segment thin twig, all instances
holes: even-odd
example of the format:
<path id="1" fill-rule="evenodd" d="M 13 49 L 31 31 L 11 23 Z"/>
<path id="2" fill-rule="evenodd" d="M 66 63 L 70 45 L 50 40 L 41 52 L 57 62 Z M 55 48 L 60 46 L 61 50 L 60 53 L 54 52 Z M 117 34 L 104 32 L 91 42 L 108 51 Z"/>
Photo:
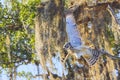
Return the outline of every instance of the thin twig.
<path id="1" fill-rule="evenodd" d="M 68 53 L 63 62 L 64 65 L 66 61 L 67 60 L 69 55 L 71 54 L 69 53 Z"/>

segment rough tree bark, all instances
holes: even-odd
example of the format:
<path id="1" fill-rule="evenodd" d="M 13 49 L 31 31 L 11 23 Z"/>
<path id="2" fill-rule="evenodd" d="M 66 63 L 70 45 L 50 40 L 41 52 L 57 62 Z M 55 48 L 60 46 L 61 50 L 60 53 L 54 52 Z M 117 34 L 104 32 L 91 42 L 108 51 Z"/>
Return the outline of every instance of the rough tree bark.
<path id="1" fill-rule="evenodd" d="M 44 69 L 48 71 L 49 74 L 47 75 L 43 75 L 44 79 L 44 80 L 48 77 L 46 76 L 50 76 L 50 80 L 54 80 L 55 78 L 49 71 L 46 66 L 46 62 L 49 61 L 50 64 L 51 62 L 51 66 L 49 67 L 52 67 L 52 63 L 51 60 L 52 56 L 55 56 L 57 52 L 59 52 L 61 56 L 60 58 L 61 62 L 65 56 L 64 51 L 63 53 L 62 47 L 65 42 L 67 39 L 65 29 L 64 10 L 64 0 L 48 0 L 45 2 L 41 3 L 39 7 L 38 6 L 38 10 L 35 22 L 35 36 L 36 54 L 37 52 L 39 59 L 40 57 L 40 63 Z M 115 1 L 97 2 L 97 1 L 92 4 L 89 3 L 91 3 L 90 1 L 86 2 L 86 0 L 70 0 L 69 3 L 68 7 L 71 7 L 75 5 L 79 5 L 78 10 L 77 8 L 75 12 L 74 10 L 74 14 L 76 21 L 77 25 L 80 31 L 80 35 L 82 36 L 83 40 L 87 46 L 92 46 L 95 48 L 104 48 L 111 53 L 113 53 L 112 49 L 111 48 L 111 43 L 109 39 L 109 37 L 107 33 L 108 29 L 107 29 L 109 24 L 113 21 L 111 17 L 111 15 L 107 9 L 108 5 L 109 5 L 114 8 L 120 9 L 120 1 Z M 114 74 L 113 76 L 113 72 L 115 68 L 114 61 L 107 57 L 101 57 L 95 65 L 91 67 L 79 69 L 77 70 L 79 71 L 75 72 L 71 69 L 69 69 L 68 73 L 69 73 L 67 77 L 63 79 L 70 80 L 87 80 L 85 79 L 92 80 L 117 80 L 117 78 Z M 91 28 L 88 28 L 88 23 L 90 23 L 92 24 Z"/>
<path id="2" fill-rule="evenodd" d="M 65 26 L 63 16 L 64 5 L 64 1 L 60 0 L 49 0 L 51 1 L 44 2 L 40 5 L 38 9 L 38 14 L 37 12 L 38 16 L 36 18 L 35 25 L 36 23 L 35 30 L 35 35 L 36 45 L 35 43 L 36 47 L 36 51 L 40 58 L 40 62 L 42 66 L 45 70 L 47 70 L 45 65 L 46 65 L 47 60 L 50 64 L 51 63 L 50 67 L 52 67 L 51 57 L 56 55 L 57 52 L 62 53 L 62 47 L 65 41 Z M 48 74 L 49 75 L 51 80 L 54 80 L 51 74 L 52 73 Z M 45 80 L 45 77 L 44 78 Z"/>
<path id="3" fill-rule="evenodd" d="M 111 22 L 114 23 L 115 25 L 115 21 L 113 22 L 113 18 L 109 15 L 111 15 L 107 9 L 108 5 L 110 5 L 112 7 L 116 8 L 115 4 L 119 4 L 120 6 L 119 2 L 107 2 L 105 3 L 101 3 L 93 5 L 88 6 L 87 4 L 84 4 L 80 6 L 77 10 L 78 11 L 75 11 L 76 20 L 78 23 L 78 27 L 79 25 L 80 30 L 83 40 L 84 41 L 86 45 L 91 46 L 89 45 L 93 44 L 94 48 L 102 48 L 100 47 L 106 48 L 104 49 L 110 52 L 110 53 L 114 53 L 113 52 L 111 48 L 111 43 L 109 39 L 109 37 L 107 31 L 107 27 Z M 114 74 L 113 76 L 113 72 L 115 68 L 114 62 L 111 59 L 107 58 L 106 57 L 105 62 L 103 62 L 104 58 L 101 58 L 97 63 L 97 64 L 89 69 L 87 74 L 89 79 L 90 79 L 91 76 L 91 79 L 97 80 L 95 79 L 106 80 L 112 80 L 112 79 L 116 80 L 116 78 Z M 89 21 L 90 22 L 92 23 L 92 28 L 90 29 L 87 27 Z M 116 26 L 111 27 L 114 28 L 118 26 Z M 120 30 L 116 29 L 114 29 L 118 31 Z M 89 31 L 90 30 L 91 30 L 90 34 Z M 77 2 L 75 1 L 74 1 L 75 3 Z M 84 77 L 85 79 L 85 76 Z"/>

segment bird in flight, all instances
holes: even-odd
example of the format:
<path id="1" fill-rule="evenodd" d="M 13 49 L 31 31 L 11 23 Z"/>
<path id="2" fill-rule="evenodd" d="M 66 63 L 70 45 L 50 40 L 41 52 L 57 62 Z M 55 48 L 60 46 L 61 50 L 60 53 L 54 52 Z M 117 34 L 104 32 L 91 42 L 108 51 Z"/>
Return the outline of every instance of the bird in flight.
<path id="1" fill-rule="evenodd" d="M 69 49 L 74 52 L 75 56 L 76 54 L 77 59 L 80 59 L 82 55 L 84 57 L 86 61 L 90 66 L 95 64 L 99 57 L 101 53 L 99 50 L 92 49 L 86 46 L 84 46 L 80 36 L 80 34 L 77 28 L 77 26 L 75 20 L 75 19 L 72 13 L 70 13 L 66 15 L 66 30 L 68 38 L 68 42 L 64 44 L 63 48 L 67 50 Z"/>

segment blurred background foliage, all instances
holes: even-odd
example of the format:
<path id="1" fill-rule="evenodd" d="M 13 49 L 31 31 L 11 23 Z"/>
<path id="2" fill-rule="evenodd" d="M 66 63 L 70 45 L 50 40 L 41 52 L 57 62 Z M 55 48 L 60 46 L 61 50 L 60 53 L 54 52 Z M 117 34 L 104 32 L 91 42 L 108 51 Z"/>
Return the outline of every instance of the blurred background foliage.
<path id="1" fill-rule="evenodd" d="M 36 14 L 36 7 L 40 2 L 40 0 L 5 0 L 3 4 L 3 1 L 0 2 L 0 42 L 0 66 L 3 68 L 11 68 L 16 67 L 22 64 L 26 64 L 31 62 L 32 61 L 34 62 L 35 52 L 34 47 L 35 38 L 34 33 L 34 18 Z"/>

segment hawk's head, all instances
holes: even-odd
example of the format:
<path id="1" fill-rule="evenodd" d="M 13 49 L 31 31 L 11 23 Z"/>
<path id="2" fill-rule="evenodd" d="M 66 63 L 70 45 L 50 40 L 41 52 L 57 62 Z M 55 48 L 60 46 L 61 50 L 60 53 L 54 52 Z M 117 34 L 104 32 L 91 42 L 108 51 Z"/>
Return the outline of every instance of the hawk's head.
<path id="1" fill-rule="evenodd" d="M 70 42 L 66 42 L 63 47 L 63 49 L 68 50 L 66 49 L 71 49 L 72 47 L 71 43 Z"/>

